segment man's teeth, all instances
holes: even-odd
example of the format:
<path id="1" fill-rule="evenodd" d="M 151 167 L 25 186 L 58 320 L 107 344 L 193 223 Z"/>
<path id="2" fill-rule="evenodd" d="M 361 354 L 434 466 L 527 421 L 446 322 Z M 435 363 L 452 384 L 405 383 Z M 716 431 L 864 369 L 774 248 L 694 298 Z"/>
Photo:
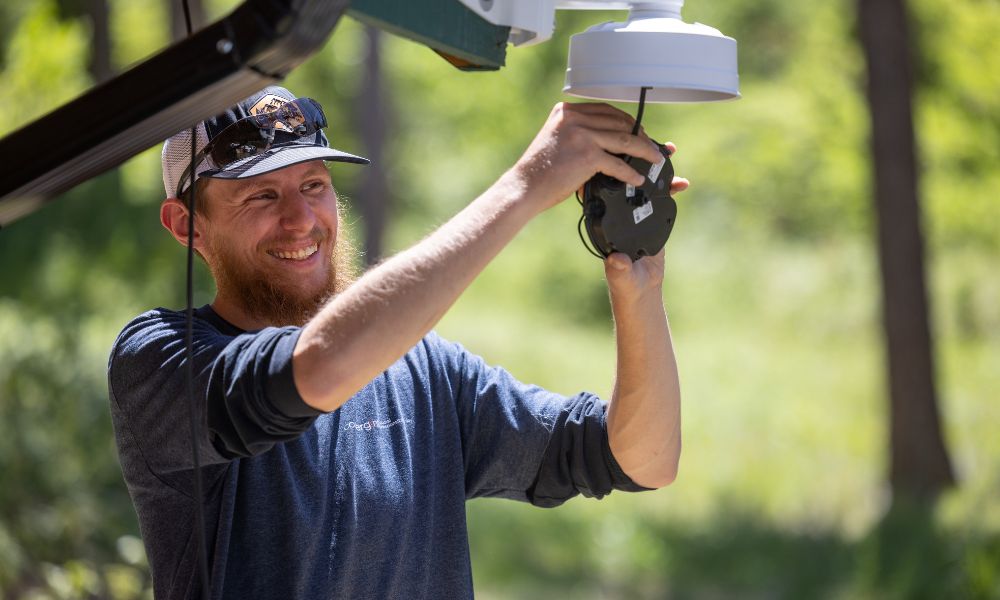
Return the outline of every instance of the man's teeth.
<path id="1" fill-rule="evenodd" d="M 269 252 L 271 255 L 282 259 L 299 260 L 303 260 L 309 257 L 319 250 L 317 243 L 310 246 L 293 252 L 273 250 Z"/>

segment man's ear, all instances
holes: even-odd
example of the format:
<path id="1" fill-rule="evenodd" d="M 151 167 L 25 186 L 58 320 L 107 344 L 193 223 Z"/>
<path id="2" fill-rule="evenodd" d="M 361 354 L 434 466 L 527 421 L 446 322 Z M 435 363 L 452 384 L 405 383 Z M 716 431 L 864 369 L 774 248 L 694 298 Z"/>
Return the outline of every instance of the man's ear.
<path id="1" fill-rule="evenodd" d="M 185 202 L 177 198 L 167 198 L 161 203 L 160 214 L 161 223 L 173 236 L 179 243 L 186 247 L 188 243 L 188 208 Z M 194 246 L 196 250 L 201 250 L 203 238 L 199 233 L 196 219 L 194 235 Z"/>

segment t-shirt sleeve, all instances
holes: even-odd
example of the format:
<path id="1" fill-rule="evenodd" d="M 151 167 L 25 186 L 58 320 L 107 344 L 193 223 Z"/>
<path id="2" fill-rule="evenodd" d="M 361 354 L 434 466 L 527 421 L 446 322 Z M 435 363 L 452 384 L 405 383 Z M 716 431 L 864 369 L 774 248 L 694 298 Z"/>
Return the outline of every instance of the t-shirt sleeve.
<path id="1" fill-rule="evenodd" d="M 300 330 L 296 328 L 271 328 L 239 335 L 225 335 L 203 319 L 195 319 L 193 341 L 194 397 L 202 434 L 198 444 L 202 464 L 211 465 L 264 452 L 277 443 L 292 439 L 309 427 L 320 412 L 308 406 L 297 392 L 292 373 L 292 355 Z M 125 328 L 114 345 L 109 362 L 109 386 L 113 412 L 119 434 L 131 436 L 151 471 L 162 474 L 190 469 L 192 465 L 189 406 L 186 382 L 185 318 L 183 314 L 170 311 L 152 311 L 139 317 Z"/>
<path id="2" fill-rule="evenodd" d="M 602 498 L 613 490 L 642 491 L 648 489 L 634 483 L 621 469 L 610 450 L 606 426 L 606 404 L 594 394 L 582 393 L 568 397 L 520 382 L 504 369 L 487 365 L 482 359 L 459 346 L 436 338 L 447 357 L 448 378 L 458 414 L 462 435 L 467 497 L 501 497 L 530 502 L 536 506 L 554 507 L 579 494 L 588 497 Z"/>

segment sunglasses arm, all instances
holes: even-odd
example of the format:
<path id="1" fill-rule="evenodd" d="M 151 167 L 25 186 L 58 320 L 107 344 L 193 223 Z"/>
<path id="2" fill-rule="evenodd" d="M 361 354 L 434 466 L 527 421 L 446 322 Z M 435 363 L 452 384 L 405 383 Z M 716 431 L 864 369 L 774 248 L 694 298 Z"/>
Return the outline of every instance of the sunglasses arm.
<path id="1" fill-rule="evenodd" d="M 179 180 L 176 192 L 176 197 L 180 199 L 183 193 L 185 185 L 192 177 L 191 163 L 190 162 L 183 172 Z M 206 158 L 214 146 L 210 143 L 196 154 L 193 163 L 197 167 Z"/>

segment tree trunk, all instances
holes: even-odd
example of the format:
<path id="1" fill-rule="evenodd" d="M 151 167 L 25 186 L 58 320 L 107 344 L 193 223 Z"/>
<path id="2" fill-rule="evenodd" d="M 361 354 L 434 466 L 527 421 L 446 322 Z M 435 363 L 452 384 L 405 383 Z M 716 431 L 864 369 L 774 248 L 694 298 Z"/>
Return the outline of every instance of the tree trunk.
<path id="1" fill-rule="evenodd" d="M 932 500 L 945 488 L 954 484 L 954 476 L 942 436 L 934 380 L 934 368 L 924 267 L 924 256 L 912 111 L 912 70 L 904 0 L 858 0 L 860 35 L 868 67 L 867 93 L 871 118 L 871 140 L 874 163 L 873 177 L 882 290 L 883 323 L 886 336 L 889 386 L 890 456 L 889 477 L 894 499 L 904 496 Z"/>
<path id="2" fill-rule="evenodd" d="M 114 70 L 112 66 L 109 9 L 107 0 L 85 0 L 85 10 L 91 21 L 93 30 L 92 49 L 88 69 L 95 83 L 100 84 L 114 76 Z"/>
<path id="3" fill-rule="evenodd" d="M 384 146 L 389 115 L 385 99 L 380 50 L 382 33 L 372 26 L 365 26 L 366 52 L 362 80 L 355 103 L 355 108 L 360 130 L 360 135 L 365 154 L 373 163 L 365 168 L 358 196 L 365 228 L 364 255 L 367 266 L 375 263 L 382 257 L 384 233 L 386 227 L 388 208 L 391 204 L 390 193 L 383 165 Z"/>
<path id="4" fill-rule="evenodd" d="M 88 62 L 88 71 L 95 84 L 100 84 L 114 76 L 114 69 L 112 65 L 111 48 L 110 20 L 108 0 L 56 0 L 59 18 L 63 20 L 75 20 L 83 18 L 89 21 L 91 26 L 91 51 Z"/>

